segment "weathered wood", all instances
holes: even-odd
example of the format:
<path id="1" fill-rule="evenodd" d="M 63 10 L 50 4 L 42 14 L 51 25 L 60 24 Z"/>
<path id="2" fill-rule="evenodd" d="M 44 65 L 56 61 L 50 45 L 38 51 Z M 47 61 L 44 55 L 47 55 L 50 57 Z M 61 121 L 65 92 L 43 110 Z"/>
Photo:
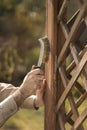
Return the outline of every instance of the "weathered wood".
<path id="1" fill-rule="evenodd" d="M 85 23 L 86 19 L 86 15 L 84 18 L 85 19 L 82 19 L 80 23 L 76 34 L 73 39 L 73 42 L 77 42 L 75 41 L 79 40 L 80 37 L 84 31 L 86 27 L 86 21 Z M 66 25 L 68 26 L 68 30 L 70 30 L 76 19 L 80 10 L 77 10 L 75 14 L 69 19 Z"/>
<path id="2" fill-rule="evenodd" d="M 86 52 L 80 62 L 77 66 L 75 70 L 74 74 L 67 86 L 62 95 L 60 98 L 59 102 L 57 104 L 57 112 L 59 110 L 61 106 L 64 102 L 68 95 L 76 80 L 81 72 L 87 61 L 87 52 Z"/>
<path id="3" fill-rule="evenodd" d="M 78 9 L 74 14 L 67 22 L 68 23 L 66 23 L 69 29 L 69 31 L 75 21 L 80 11 L 80 9 Z"/>
<path id="4" fill-rule="evenodd" d="M 80 60 L 78 56 L 78 53 L 74 45 L 71 44 L 70 46 L 71 52 L 75 61 L 76 65 L 78 65 Z M 81 78 L 82 76 L 84 86 L 86 91 L 87 91 L 87 75 L 85 71 L 85 70 L 84 68 L 81 74 Z"/>
<path id="5" fill-rule="evenodd" d="M 57 49 L 57 16 L 58 12 L 57 12 L 58 10 L 57 5 L 60 3 L 59 0 L 53 0 L 55 1 L 47 0 L 46 5 L 47 6 L 46 15 L 47 22 L 46 23 L 46 33 L 48 37 L 50 44 L 51 51 L 50 54 L 48 62 L 46 63 L 45 70 L 45 75 L 47 80 L 47 84 L 45 96 L 45 112 L 44 129 L 47 130 L 57 130 L 57 126 L 59 129 L 59 126 L 57 122 L 57 114 L 55 112 L 57 99 L 56 96 L 57 98 L 56 92 L 57 94 L 57 73 L 56 69 L 57 70 L 56 66 L 57 51 L 58 47 Z"/>
<path id="6" fill-rule="evenodd" d="M 87 97 L 87 92 L 85 92 L 84 95 L 81 96 L 79 100 L 78 98 L 78 102 L 77 100 L 76 104 L 77 109 L 83 102 Z M 73 112 L 72 114 L 72 110 L 70 110 L 66 116 L 66 121 L 69 121 L 71 116 L 72 116 Z"/>
<path id="7" fill-rule="evenodd" d="M 68 74 L 74 69 L 76 65 L 74 59 L 72 62 L 66 69 L 67 74 Z M 79 57 L 82 58 L 82 57 L 87 50 L 87 46 L 85 46 L 84 50 L 83 50 L 79 53 Z"/>
<path id="8" fill-rule="evenodd" d="M 74 36 L 75 36 L 76 33 L 80 22 L 86 10 L 87 6 L 87 2 L 85 2 L 82 7 L 79 14 L 78 15 L 75 21 L 71 30 L 69 34 L 69 36 L 66 41 L 64 45 L 58 58 L 58 67 L 64 59 L 65 55 L 65 54 L 67 51 L 69 47 L 70 42 L 72 41 Z"/>
<path id="9" fill-rule="evenodd" d="M 65 12 L 67 5 L 68 0 L 64 0 L 62 4 L 61 8 L 57 17 L 58 21 L 59 23 L 61 19 L 64 12 Z"/>
<path id="10" fill-rule="evenodd" d="M 79 116 L 72 128 L 71 130 L 77 130 L 85 119 L 87 118 L 87 107 L 82 114 L 80 115 L 82 116 Z"/>
<path id="11" fill-rule="evenodd" d="M 72 94 L 72 92 L 70 92 L 68 96 L 68 99 L 73 113 L 74 118 L 77 119 L 79 115 L 79 113 L 74 100 Z M 65 74 L 63 67 L 61 68 L 60 66 L 59 70 L 63 84 L 66 89 L 67 86 L 68 80 Z M 79 130 L 84 130 L 82 126 L 80 126 Z"/>
<path id="12" fill-rule="evenodd" d="M 75 87 L 77 88 L 81 94 L 84 94 L 85 92 L 85 90 L 81 84 L 77 81 L 76 80 Z M 68 77 L 69 81 L 70 80 L 72 76 L 70 74 L 66 76 Z"/>
<path id="13" fill-rule="evenodd" d="M 86 25 L 84 19 L 82 19 L 78 27 L 77 32 L 74 37 L 73 40 L 73 42 L 76 42 L 80 37 L 84 31 L 86 27 Z M 69 26 L 68 24 L 67 26 Z"/>
<path id="14" fill-rule="evenodd" d="M 60 111 L 58 115 L 58 116 L 60 127 L 61 130 L 65 130 L 65 123 L 62 117 L 62 115 Z"/>
<path id="15" fill-rule="evenodd" d="M 84 112 L 80 115 L 78 111 L 78 108 L 87 97 L 87 91 L 82 85 L 83 84 L 80 85 L 78 78 L 79 76 L 83 75 L 82 79 L 86 79 L 85 80 L 84 84 L 86 89 L 87 82 L 86 80 L 87 76 L 84 72 L 86 71 L 85 66 L 87 62 L 87 46 L 83 45 L 80 44 L 80 40 L 79 39 L 83 32 L 87 26 L 87 20 L 86 16 L 87 14 L 85 13 L 87 10 L 87 0 L 81 3 L 82 2 L 78 0 L 75 2 L 78 2 L 80 6 L 79 5 L 79 10 L 73 15 L 67 23 L 68 14 L 67 12 L 68 2 L 71 2 L 68 4 L 72 4 L 73 2 L 66 0 L 47 0 L 47 4 L 46 2 L 47 8 L 47 21 L 46 25 L 47 29 L 46 31 L 50 44 L 51 51 L 48 62 L 46 64 L 45 69 L 45 73 L 47 81 L 47 85 L 45 95 L 45 119 L 44 124 L 45 130 L 66 130 L 67 121 L 71 126 L 73 130 L 84 130 L 83 125 L 83 121 L 86 119 L 87 115 L 86 108 L 85 110 L 85 114 Z M 80 93 L 80 98 L 75 101 L 72 92 L 72 88 L 76 86 Z M 68 98 L 70 105 L 71 110 L 66 115 L 65 107 L 66 99 Z M 68 60 L 68 56 L 72 56 L 73 59 L 68 67 L 66 67 L 66 64 Z M 79 47 L 81 51 L 78 55 L 78 53 L 76 49 Z M 73 41 L 76 45 L 74 46 L 72 45 Z"/>

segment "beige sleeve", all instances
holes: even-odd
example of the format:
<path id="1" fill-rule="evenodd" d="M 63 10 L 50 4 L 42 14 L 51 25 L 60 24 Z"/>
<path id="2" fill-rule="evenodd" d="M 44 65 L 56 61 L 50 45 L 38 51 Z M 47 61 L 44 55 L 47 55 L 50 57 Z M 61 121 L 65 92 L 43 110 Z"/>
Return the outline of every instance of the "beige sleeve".
<path id="1" fill-rule="evenodd" d="M 2 126 L 7 120 L 9 118 L 15 113 L 18 111 L 18 108 L 14 99 L 12 96 L 8 96 L 7 98 L 3 100 L 0 104 L 0 127 L 2 127 Z"/>
<path id="2" fill-rule="evenodd" d="M 0 102 L 1 102 L 9 96 L 13 94 L 11 93 L 13 93 L 19 88 L 12 85 L 13 84 L 0 83 Z M 28 108 L 33 108 L 33 102 L 36 97 L 36 95 L 31 95 L 33 96 L 28 97 L 23 103 L 21 107 L 24 108 L 30 109 Z"/>
<path id="3" fill-rule="evenodd" d="M 17 87 L 16 87 L 10 84 L 0 83 L 0 127 L 5 123 L 7 119 L 11 117 L 12 115 L 18 111 L 18 108 L 14 99 L 12 96 L 12 92 L 13 93 L 19 88 Z M 23 103 L 21 107 L 24 108 L 28 108 L 26 109 L 30 108 L 33 108 L 33 102 L 36 97 L 37 96 L 33 95 L 29 97 L 28 97 Z"/>
<path id="4" fill-rule="evenodd" d="M 28 97 L 23 103 L 21 107 L 22 108 L 28 109 L 32 108 L 36 109 L 34 107 L 34 100 L 36 97 L 36 95 L 31 95 L 33 96 Z"/>
<path id="5" fill-rule="evenodd" d="M 9 96 L 13 94 L 11 93 L 14 93 L 18 88 L 14 86 L 11 84 L 4 83 L 0 83 L 0 102 L 1 102 Z"/>

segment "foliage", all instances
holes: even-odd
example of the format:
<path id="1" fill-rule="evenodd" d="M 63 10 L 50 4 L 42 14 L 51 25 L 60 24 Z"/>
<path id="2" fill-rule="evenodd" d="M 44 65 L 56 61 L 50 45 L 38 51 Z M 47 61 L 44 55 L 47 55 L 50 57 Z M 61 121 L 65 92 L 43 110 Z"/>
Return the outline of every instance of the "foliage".
<path id="1" fill-rule="evenodd" d="M 38 40 L 38 38 L 43 36 L 45 31 L 45 1 L 43 0 L 42 1 L 38 0 L 37 1 L 33 0 L 0 0 L 0 74 L 1 74 L 0 78 L 1 82 L 3 81 L 15 83 L 18 85 L 23 78 L 26 73 L 30 70 L 32 64 L 36 64 L 36 62 L 38 59 L 39 52 L 38 49 L 39 46 L 37 38 Z M 16 80 L 18 81 L 16 83 L 15 80 Z M 18 77 L 20 81 L 17 80 L 18 79 Z"/>

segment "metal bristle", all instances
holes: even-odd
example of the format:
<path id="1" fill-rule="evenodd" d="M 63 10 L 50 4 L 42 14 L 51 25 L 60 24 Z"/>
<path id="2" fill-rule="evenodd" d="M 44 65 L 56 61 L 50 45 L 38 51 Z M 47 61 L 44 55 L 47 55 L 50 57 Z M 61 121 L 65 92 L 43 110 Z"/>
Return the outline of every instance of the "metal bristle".
<path id="1" fill-rule="evenodd" d="M 44 43 L 44 53 L 42 61 L 42 63 L 44 63 L 48 61 L 50 50 L 50 46 L 49 41 L 47 36 L 44 37 L 39 39 L 40 45 L 42 41 L 43 45 Z"/>

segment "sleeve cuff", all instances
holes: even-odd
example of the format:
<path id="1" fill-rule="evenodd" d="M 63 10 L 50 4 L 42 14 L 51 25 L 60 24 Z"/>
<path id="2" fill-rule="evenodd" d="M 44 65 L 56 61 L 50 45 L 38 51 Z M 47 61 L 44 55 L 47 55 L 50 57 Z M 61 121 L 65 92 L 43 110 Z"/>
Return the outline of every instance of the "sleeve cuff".
<path id="1" fill-rule="evenodd" d="M 40 108 L 38 107 L 37 107 L 35 103 L 36 95 L 31 95 L 33 96 L 28 97 L 24 102 L 21 107 L 21 108 L 28 109 L 32 108 L 36 110 Z"/>

